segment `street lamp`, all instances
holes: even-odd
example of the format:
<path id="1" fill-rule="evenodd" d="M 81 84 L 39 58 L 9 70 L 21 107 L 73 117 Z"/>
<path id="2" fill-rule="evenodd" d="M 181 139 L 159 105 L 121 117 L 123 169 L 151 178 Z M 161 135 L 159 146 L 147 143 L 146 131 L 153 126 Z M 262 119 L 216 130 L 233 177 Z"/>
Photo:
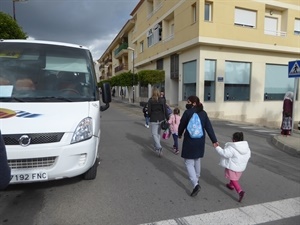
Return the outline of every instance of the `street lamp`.
<path id="1" fill-rule="evenodd" d="M 135 96 L 134 91 L 135 93 L 134 86 L 134 68 L 135 64 L 134 66 L 135 53 L 135 49 L 134 49 L 130 47 L 127 48 L 127 49 L 133 52 L 133 59 L 132 60 L 133 64 L 132 73 L 133 73 L 132 78 L 132 86 L 133 96 L 132 101 L 134 104 L 134 94 Z"/>
<path id="2" fill-rule="evenodd" d="M 16 22 L 16 17 L 15 6 L 15 2 L 25 2 L 29 0 L 12 0 L 13 2 L 13 18 Z"/>

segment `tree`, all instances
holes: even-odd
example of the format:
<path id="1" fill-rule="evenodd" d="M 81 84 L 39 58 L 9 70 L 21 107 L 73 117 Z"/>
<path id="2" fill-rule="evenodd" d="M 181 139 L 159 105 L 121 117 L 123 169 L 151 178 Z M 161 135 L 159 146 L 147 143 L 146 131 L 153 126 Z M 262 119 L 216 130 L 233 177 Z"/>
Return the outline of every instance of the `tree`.
<path id="1" fill-rule="evenodd" d="M 2 12 L 0 12 L 0 39 L 25 39 L 28 37 L 26 33 L 24 33 L 22 29 L 14 19 L 9 15 Z"/>
<path id="2" fill-rule="evenodd" d="M 149 84 L 153 85 L 157 83 L 160 83 L 165 81 L 165 71 L 163 70 L 143 70 L 139 72 L 138 71 L 138 76 L 140 84 L 144 86 Z"/>
<path id="3" fill-rule="evenodd" d="M 102 85 L 105 83 L 108 83 L 112 86 L 111 80 L 109 79 L 105 79 L 107 80 L 103 80 L 97 83 L 97 85 L 99 88 L 103 86 Z"/>
<path id="4" fill-rule="evenodd" d="M 130 70 L 129 72 L 125 72 L 120 74 L 121 75 L 115 76 L 118 78 L 117 83 L 121 86 L 127 86 L 129 87 L 134 85 L 134 86 L 138 84 L 138 79 L 137 74 L 133 74 Z"/>

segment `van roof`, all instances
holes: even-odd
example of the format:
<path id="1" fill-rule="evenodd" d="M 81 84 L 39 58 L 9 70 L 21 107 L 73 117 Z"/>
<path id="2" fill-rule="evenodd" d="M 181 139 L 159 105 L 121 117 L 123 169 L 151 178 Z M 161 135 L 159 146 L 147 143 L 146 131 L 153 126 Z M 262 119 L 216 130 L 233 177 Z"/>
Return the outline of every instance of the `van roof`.
<path id="1" fill-rule="evenodd" d="M 68 47 L 79 48 L 88 50 L 88 48 L 82 45 L 80 45 L 69 43 L 60 42 L 54 41 L 38 40 L 34 40 L 16 39 L 0 39 L 0 44 L 1 42 L 18 43 L 30 43 L 43 44 L 64 46 Z"/>

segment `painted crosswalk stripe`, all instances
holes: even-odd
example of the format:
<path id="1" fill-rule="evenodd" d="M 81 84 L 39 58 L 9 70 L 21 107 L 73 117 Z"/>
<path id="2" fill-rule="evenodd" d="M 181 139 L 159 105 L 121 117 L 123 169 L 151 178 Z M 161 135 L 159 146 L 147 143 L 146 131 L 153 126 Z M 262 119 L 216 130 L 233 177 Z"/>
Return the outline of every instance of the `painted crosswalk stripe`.
<path id="1" fill-rule="evenodd" d="M 221 225 L 225 224 L 238 225 L 242 224 L 245 225 L 252 225 L 274 221 L 288 218 L 298 216 L 300 215 L 300 197 L 296 197 L 298 198 L 293 198 L 254 205 L 231 209 L 208 213 L 185 217 L 174 219 L 155 222 L 144 224 L 145 225 L 189 225 L 212 224 L 217 224 Z"/>
<path id="2" fill-rule="evenodd" d="M 239 126 L 241 125 L 237 124 L 228 123 L 225 125 L 232 126 Z"/>
<path id="3" fill-rule="evenodd" d="M 265 130 L 252 130 L 254 131 L 263 133 L 267 133 L 271 131 Z"/>
<path id="4" fill-rule="evenodd" d="M 246 126 L 242 126 L 239 128 L 246 129 L 252 129 L 250 130 L 256 129 L 256 128 L 252 126 L 248 126 L 244 127 Z"/>

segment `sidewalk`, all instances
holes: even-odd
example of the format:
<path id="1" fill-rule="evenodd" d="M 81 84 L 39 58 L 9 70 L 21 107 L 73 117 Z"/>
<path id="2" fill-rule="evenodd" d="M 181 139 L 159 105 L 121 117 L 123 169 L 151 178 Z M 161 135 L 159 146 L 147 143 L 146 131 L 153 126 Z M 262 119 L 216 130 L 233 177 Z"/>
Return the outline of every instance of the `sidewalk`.
<path id="1" fill-rule="evenodd" d="M 277 135 L 272 138 L 272 143 L 278 148 L 294 156 L 299 157 L 300 157 L 300 131 L 295 129 L 291 136 L 289 136 Z"/>
<path id="2" fill-rule="evenodd" d="M 300 157 L 300 130 L 297 130 L 295 129 L 291 136 L 283 136 L 280 134 L 273 136 L 272 140 L 272 144 L 274 144 L 277 148 L 290 154 L 296 157 Z M 139 104 L 139 102 L 135 102 L 134 104 L 128 101 L 128 99 L 123 99 L 122 101 L 121 97 L 115 97 L 111 100 L 113 101 L 122 103 L 127 104 L 133 105 L 137 107 L 141 107 Z"/>

